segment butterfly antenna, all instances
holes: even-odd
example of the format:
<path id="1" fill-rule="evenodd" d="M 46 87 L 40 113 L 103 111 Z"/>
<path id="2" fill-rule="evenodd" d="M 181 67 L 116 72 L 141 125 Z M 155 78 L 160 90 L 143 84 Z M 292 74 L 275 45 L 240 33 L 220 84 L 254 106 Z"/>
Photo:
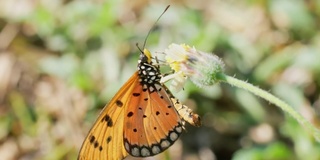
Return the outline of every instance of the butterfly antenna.
<path id="1" fill-rule="evenodd" d="M 155 27 L 158 22 L 163 15 L 168 9 L 170 6 L 169 4 L 162 13 L 155 22 L 152 27 L 149 31 L 145 39 L 143 44 L 143 48 L 145 48 L 147 40 L 151 32 Z M 140 51 L 142 50 L 140 49 L 139 49 Z"/>
<path id="2" fill-rule="evenodd" d="M 143 53 L 142 49 L 140 48 L 138 43 L 136 43 L 136 47 L 138 48 L 141 53 Z"/>

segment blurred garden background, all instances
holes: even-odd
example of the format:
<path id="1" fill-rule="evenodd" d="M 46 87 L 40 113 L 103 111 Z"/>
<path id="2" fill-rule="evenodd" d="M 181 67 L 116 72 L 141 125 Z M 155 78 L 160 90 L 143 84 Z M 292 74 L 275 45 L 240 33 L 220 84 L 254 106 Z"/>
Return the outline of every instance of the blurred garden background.
<path id="1" fill-rule="evenodd" d="M 226 74 L 245 80 L 283 99 L 316 126 L 320 128 L 320 0 L 177 0 L 171 1 L 138 0 L 0 0 L 0 160 L 74 160 L 88 131 L 102 108 L 135 71 L 139 54 L 136 43 L 142 44 L 149 30 L 167 5 L 171 5 L 170 9 L 164 14 L 149 37 L 146 47 L 153 53 L 162 52 L 172 43 L 184 43 L 195 47 L 199 50 L 215 54 L 224 60 Z M 320 160 L 320 144 L 298 123 L 275 106 L 247 92 L 225 84 L 220 84 L 209 88 L 201 89 L 188 82 L 183 91 L 172 93 L 202 117 L 203 125 L 199 128 L 187 125 L 185 133 L 167 152 L 147 159 L 222 160 Z"/>

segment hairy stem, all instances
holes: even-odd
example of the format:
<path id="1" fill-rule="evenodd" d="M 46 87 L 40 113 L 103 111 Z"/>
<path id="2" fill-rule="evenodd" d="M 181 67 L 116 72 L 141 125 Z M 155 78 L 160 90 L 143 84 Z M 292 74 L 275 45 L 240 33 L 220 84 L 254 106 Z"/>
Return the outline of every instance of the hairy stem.
<path id="1" fill-rule="evenodd" d="M 320 141 L 320 130 L 318 129 L 314 126 L 300 114 L 289 105 L 283 101 L 268 92 L 261 89 L 249 83 L 240 80 L 235 78 L 221 73 L 221 74 L 218 75 L 218 79 L 222 82 L 230 84 L 230 85 L 238 87 L 248 91 L 274 104 L 290 115 L 295 119 L 309 131 L 315 137 L 317 141 Z"/>

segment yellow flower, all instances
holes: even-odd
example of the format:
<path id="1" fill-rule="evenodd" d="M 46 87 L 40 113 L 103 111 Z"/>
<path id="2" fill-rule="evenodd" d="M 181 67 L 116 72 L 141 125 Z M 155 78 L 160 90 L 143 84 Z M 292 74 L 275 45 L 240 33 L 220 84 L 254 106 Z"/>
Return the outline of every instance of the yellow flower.
<path id="1" fill-rule="evenodd" d="M 168 49 L 164 50 L 166 55 L 165 58 L 166 61 L 174 72 L 175 73 L 163 77 L 160 82 L 163 83 L 172 80 L 171 87 L 172 88 L 177 91 L 181 90 L 185 83 L 188 76 L 191 80 L 191 81 L 200 87 L 209 86 L 217 83 L 217 77 L 216 79 L 217 74 L 223 72 L 224 64 L 220 59 L 220 58 L 215 55 L 196 50 L 195 48 L 184 44 L 179 45 L 177 44 L 171 44 Z"/>

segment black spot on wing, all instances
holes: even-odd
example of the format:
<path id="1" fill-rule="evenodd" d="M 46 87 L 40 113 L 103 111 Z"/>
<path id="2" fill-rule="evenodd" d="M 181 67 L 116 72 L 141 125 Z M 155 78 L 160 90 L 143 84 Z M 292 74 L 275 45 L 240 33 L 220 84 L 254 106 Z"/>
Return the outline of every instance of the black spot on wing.
<path id="1" fill-rule="evenodd" d="M 89 139 L 90 144 L 93 145 L 94 148 L 98 148 L 100 152 L 101 150 L 102 152 L 103 148 L 100 144 L 99 146 L 99 142 L 97 141 L 95 136 L 93 135 L 91 135 Z"/>
<path id="2" fill-rule="evenodd" d="M 89 139 L 90 143 L 93 143 L 95 140 L 95 136 L 91 135 Z"/>
<path id="3" fill-rule="evenodd" d="M 110 142 L 111 142 L 112 138 L 111 136 L 108 136 L 106 140 L 107 144 Z"/>
<path id="4" fill-rule="evenodd" d="M 123 101 L 122 103 L 119 99 L 118 101 L 117 99 L 116 104 L 118 107 L 122 107 L 123 105 Z"/>
<path id="5" fill-rule="evenodd" d="M 96 140 L 94 143 L 94 148 L 96 148 L 100 145 L 99 144 Z"/>
<path id="6" fill-rule="evenodd" d="M 127 117 L 129 117 L 133 116 L 133 112 L 129 112 L 127 115 Z"/>
<path id="7" fill-rule="evenodd" d="M 113 122 L 111 118 L 107 113 L 104 117 L 104 119 L 103 117 L 101 121 L 103 121 L 107 122 L 107 126 L 110 127 L 114 126 L 113 125 Z"/>

